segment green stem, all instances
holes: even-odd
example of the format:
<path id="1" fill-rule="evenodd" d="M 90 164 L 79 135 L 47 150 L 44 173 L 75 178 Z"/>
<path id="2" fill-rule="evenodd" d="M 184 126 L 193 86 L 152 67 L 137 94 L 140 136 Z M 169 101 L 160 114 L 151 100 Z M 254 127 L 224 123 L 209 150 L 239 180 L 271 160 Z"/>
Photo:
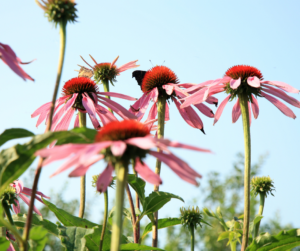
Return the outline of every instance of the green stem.
<path id="1" fill-rule="evenodd" d="M 191 251 L 194 251 L 194 227 L 192 227 L 194 226 L 190 227 L 191 237 Z"/>
<path id="2" fill-rule="evenodd" d="M 49 119 L 48 124 L 47 122 L 46 132 L 50 131 L 52 125 L 53 113 L 59 86 L 60 81 L 62 72 L 65 53 L 66 43 L 66 25 L 68 24 L 60 22 L 62 23 L 58 24 L 60 25 L 60 49 L 58 67 L 56 81 L 53 94 L 51 106 L 50 108 Z M 43 164 L 43 158 L 40 158 L 38 164 L 36 172 L 32 189 L 31 199 L 30 202 L 27 216 L 27 220 L 23 234 L 23 237 L 26 244 L 28 240 L 31 225 L 34 203 L 38 183 L 41 172 L 42 162 Z M 25 250 L 26 251 L 26 246 L 23 250 L 22 248 L 21 251 Z"/>
<path id="3" fill-rule="evenodd" d="M 239 96 L 239 102 L 241 110 L 243 124 L 244 134 L 245 159 L 244 176 L 244 220 L 243 231 L 242 246 L 241 251 L 245 251 L 248 243 L 249 229 L 250 207 L 250 180 L 251 158 L 251 146 L 250 129 L 249 116 L 248 105 L 248 101 L 247 96 Z"/>
<path id="4" fill-rule="evenodd" d="M 122 218 L 123 214 L 124 196 L 125 187 L 127 183 L 128 165 L 128 164 L 119 163 L 115 165 L 116 177 L 116 193 L 115 206 L 116 208 L 113 220 L 112 232 L 111 245 L 110 250 L 113 251 L 119 251 L 120 241 L 121 243 L 122 228 L 123 222 Z"/>
<path id="5" fill-rule="evenodd" d="M 158 114 L 158 125 L 157 136 L 158 138 L 162 138 L 164 135 L 165 112 L 166 103 L 166 99 L 164 96 L 158 98 L 157 106 Z M 154 215 L 155 224 L 153 224 L 152 229 L 152 247 L 157 247 L 158 243 L 157 231 L 158 217 L 158 212 L 155 212 Z M 160 175 L 161 167 L 161 161 L 157 159 L 156 163 L 155 172 L 156 174 Z M 158 191 L 159 190 L 159 186 L 155 185 L 154 187 L 154 191 Z"/>
<path id="6" fill-rule="evenodd" d="M 265 200 L 265 194 L 260 193 L 260 204 L 259 208 L 258 215 L 261 215 L 262 217 L 263 213 Z M 253 240 L 258 236 L 259 232 L 260 225 L 260 221 L 257 223 L 256 224 L 254 230 L 254 236 Z"/>
<path id="7" fill-rule="evenodd" d="M 135 225 L 136 229 L 136 238 L 138 242 L 134 242 L 136 243 L 139 243 L 140 235 L 140 224 L 139 217 L 140 216 L 136 215 L 136 221 Z M 140 203 L 138 194 L 136 191 L 135 196 L 135 200 L 136 208 L 139 209 L 140 209 Z M 134 173 L 137 178 L 138 176 L 138 174 L 134 168 L 135 164 L 135 160 L 133 158 L 132 163 L 132 168 Z"/>
<path id="8" fill-rule="evenodd" d="M 103 80 L 102 82 L 103 84 L 104 92 L 109 92 L 109 81 L 107 80 Z M 109 108 L 107 109 L 111 112 L 114 112 Z M 110 96 L 104 96 L 109 99 L 110 99 Z"/>
<path id="9" fill-rule="evenodd" d="M 6 237 L 6 228 L 5 227 L 1 227 L 0 230 L 0 237 Z M 4 211 L 2 209 L 0 210 L 3 211 L 3 215 L 2 217 L 4 220 L 5 215 Z M 0 205 L 3 209 L 3 206 L 4 205 L 0 204 Z"/>
<path id="10" fill-rule="evenodd" d="M 102 248 L 104 240 L 105 232 L 107 223 L 108 209 L 108 187 L 107 189 L 104 193 L 104 215 L 102 230 L 101 236 L 100 238 L 99 251 L 102 251 Z"/>
<path id="11" fill-rule="evenodd" d="M 231 251 L 236 251 L 236 241 L 234 242 L 230 242 Z"/>
<path id="12" fill-rule="evenodd" d="M 79 216 L 81 218 L 83 218 L 85 209 L 85 205 L 86 187 L 86 175 L 82 175 L 80 179 L 80 199 Z M 86 127 L 86 113 L 79 112 L 78 117 L 79 115 L 79 127 Z"/>
<path id="13" fill-rule="evenodd" d="M 2 205 L 7 218 L 12 226 L 13 224 L 14 226 L 14 220 L 13 222 L 12 216 L 10 210 L 10 206 L 5 202 L 3 202 Z"/>

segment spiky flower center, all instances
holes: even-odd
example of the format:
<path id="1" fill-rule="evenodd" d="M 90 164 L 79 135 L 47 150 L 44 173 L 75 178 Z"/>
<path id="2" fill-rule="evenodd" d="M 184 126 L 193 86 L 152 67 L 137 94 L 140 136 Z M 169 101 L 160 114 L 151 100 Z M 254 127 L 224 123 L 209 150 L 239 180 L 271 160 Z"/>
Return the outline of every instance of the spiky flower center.
<path id="1" fill-rule="evenodd" d="M 150 92 L 153 88 L 157 87 L 161 95 L 162 94 L 166 92 L 162 89 L 162 86 L 170 83 L 174 84 L 178 84 L 180 82 L 179 81 L 176 75 L 172 70 L 165 66 L 155 66 L 146 72 L 141 85 L 141 88 L 144 93 Z"/>
<path id="2" fill-rule="evenodd" d="M 183 208 L 185 207 L 180 208 L 181 216 L 181 224 L 186 227 L 189 228 L 195 228 L 199 225 L 201 228 L 201 222 L 203 218 L 198 206 L 196 208 L 192 207 L 193 208 Z"/>
<path id="3" fill-rule="evenodd" d="M 264 176 L 262 177 L 253 177 L 251 181 L 251 191 L 255 194 L 253 195 L 262 194 L 266 196 L 270 193 L 274 196 L 272 192 L 275 190 L 274 184 L 273 180 L 269 177 Z"/>
<path id="4" fill-rule="evenodd" d="M 118 74 L 119 73 L 117 68 L 114 64 L 111 68 L 111 63 L 101 63 L 94 66 L 94 78 L 97 83 L 103 82 L 103 81 L 107 82 L 108 81 L 112 82 L 116 82 L 116 77 Z"/>
<path id="5" fill-rule="evenodd" d="M 76 11 L 78 10 L 75 7 L 76 3 L 74 1 L 70 0 L 48 0 L 47 2 L 43 1 L 45 5 L 45 13 L 48 18 L 50 22 L 52 21 L 56 23 L 56 24 L 61 22 L 65 23 L 70 22 L 75 22 L 77 17 Z"/>

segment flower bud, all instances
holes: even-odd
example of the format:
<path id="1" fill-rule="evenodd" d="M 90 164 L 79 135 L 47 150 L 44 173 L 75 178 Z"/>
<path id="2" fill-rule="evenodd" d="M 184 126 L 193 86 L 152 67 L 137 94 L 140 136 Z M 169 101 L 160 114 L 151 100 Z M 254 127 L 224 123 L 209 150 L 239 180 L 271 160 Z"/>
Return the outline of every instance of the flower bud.
<path id="1" fill-rule="evenodd" d="M 197 228 L 198 224 L 201 228 L 202 227 L 201 222 L 203 217 L 199 210 L 198 205 L 195 209 L 194 207 L 190 208 L 190 207 L 186 209 L 184 207 L 180 208 L 181 216 L 181 223 L 184 227 L 191 228 Z"/>
<path id="2" fill-rule="evenodd" d="M 272 196 L 274 196 L 272 192 L 273 190 L 274 192 L 275 188 L 273 184 L 274 183 L 268 175 L 268 177 L 264 176 L 262 177 L 253 177 L 251 181 L 251 191 L 255 196 L 258 194 L 262 194 L 267 197 L 267 196 L 270 192 Z"/>

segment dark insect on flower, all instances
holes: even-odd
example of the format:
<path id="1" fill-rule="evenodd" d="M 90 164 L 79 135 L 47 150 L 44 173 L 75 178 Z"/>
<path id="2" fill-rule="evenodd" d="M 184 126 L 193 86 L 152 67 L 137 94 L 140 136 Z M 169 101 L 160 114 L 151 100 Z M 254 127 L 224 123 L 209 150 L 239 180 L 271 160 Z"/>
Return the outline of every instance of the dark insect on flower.
<path id="1" fill-rule="evenodd" d="M 132 74 L 132 78 L 134 77 L 138 83 L 138 85 L 139 85 L 141 86 L 143 79 L 146 73 L 146 71 L 138 70 L 134 71 Z"/>

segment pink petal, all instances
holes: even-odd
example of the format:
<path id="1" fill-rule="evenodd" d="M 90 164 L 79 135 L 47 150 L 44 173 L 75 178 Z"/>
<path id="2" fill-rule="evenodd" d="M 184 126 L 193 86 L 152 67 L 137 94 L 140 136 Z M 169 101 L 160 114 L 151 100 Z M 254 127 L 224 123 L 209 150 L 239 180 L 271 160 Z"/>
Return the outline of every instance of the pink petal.
<path id="1" fill-rule="evenodd" d="M 197 104 L 203 102 L 204 100 L 205 89 L 202 89 L 194 93 L 185 99 L 184 103 L 181 106 L 181 108 L 184 108 L 189 106 L 193 104 Z"/>
<path id="2" fill-rule="evenodd" d="M 225 107 L 228 102 L 229 98 L 230 100 L 231 95 L 228 95 L 221 103 L 217 110 L 215 114 L 214 124 L 218 121 Z"/>
<path id="3" fill-rule="evenodd" d="M 71 99 L 69 99 L 64 107 L 65 107 L 65 111 L 69 110 L 73 105 L 75 102 L 78 95 L 77 93 L 74 93 Z"/>
<path id="4" fill-rule="evenodd" d="M 101 95 L 105 95 L 107 96 L 119 98 L 127 100 L 136 101 L 137 99 L 130 96 L 118 93 L 112 92 L 96 92 Z"/>
<path id="5" fill-rule="evenodd" d="M 64 107 L 62 107 L 54 116 L 52 122 L 51 130 L 53 130 L 59 122 L 65 111 Z"/>
<path id="6" fill-rule="evenodd" d="M 159 93 L 158 90 L 157 86 L 156 88 L 152 88 L 154 89 L 149 93 L 153 102 L 157 102 Z"/>
<path id="7" fill-rule="evenodd" d="M 119 57 L 118 55 L 111 64 L 110 67 L 111 68 L 114 66 Z"/>
<path id="8" fill-rule="evenodd" d="M 111 145 L 111 151 L 114 156 L 122 156 L 124 153 L 127 147 L 126 143 L 125 143 L 122 141 L 113 141 L 113 143 Z"/>
<path id="9" fill-rule="evenodd" d="M 266 88 L 263 88 L 263 91 L 267 92 L 282 99 L 288 103 L 296 107 L 300 108 L 300 102 L 294 98 L 288 95 L 283 91 L 282 90 L 271 87 L 272 86 L 262 85 Z"/>
<path id="10" fill-rule="evenodd" d="M 18 200 L 16 198 L 15 201 L 17 204 L 17 205 L 16 207 L 13 203 L 13 209 L 16 214 L 20 213 L 20 205 Z"/>
<path id="11" fill-rule="evenodd" d="M 108 164 L 104 171 L 99 175 L 96 185 L 97 185 L 97 191 L 101 192 L 101 193 L 106 191 L 108 186 L 109 186 L 112 180 L 112 173 L 114 169 L 112 165 L 110 164 Z"/>
<path id="12" fill-rule="evenodd" d="M 230 82 L 230 86 L 232 89 L 236 89 L 240 86 L 241 82 L 241 78 L 240 78 L 236 80 L 235 79 L 231 79 Z"/>
<path id="13" fill-rule="evenodd" d="M 29 207 L 30 201 L 26 196 L 25 196 L 21 194 L 19 194 L 19 196 Z M 36 207 L 34 205 L 33 211 L 34 209 L 34 213 L 35 212 L 41 216 L 42 216 L 42 215 Z"/>
<path id="14" fill-rule="evenodd" d="M 147 123 L 149 121 L 153 120 L 157 118 L 157 107 L 156 103 L 154 103 L 151 108 L 149 112 L 148 116 L 145 122 Z"/>
<path id="15" fill-rule="evenodd" d="M 259 107 L 257 99 L 252 95 L 252 103 L 251 103 L 253 115 L 256 120 L 259 114 Z"/>
<path id="16" fill-rule="evenodd" d="M 277 99 L 263 92 L 261 92 L 266 99 L 268 100 L 278 108 L 281 112 L 287 116 L 292 118 L 295 119 L 296 117 L 292 110 L 289 108 L 287 106 Z"/>
<path id="17" fill-rule="evenodd" d="M 193 105 L 202 113 L 208 117 L 213 118 L 214 116 L 214 114 L 212 110 L 208 107 L 202 103 L 197 104 Z"/>
<path id="18" fill-rule="evenodd" d="M 152 139 L 155 140 L 165 145 L 166 146 L 172 147 L 181 148 L 192 150 L 203 152 L 206 152 L 211 153 L 211 151 L 210 150 L 197 147 L 193 146 L 180 143 L 176 141 L 172 141 L 165 139 Z"/>
<path id="19" fill-rule="evenodd" d="M 141 98 L 137 100 L 134 104 L 130 106 L 129 111 L 133 114 L 135 115 L 139 112 L 141 100 L 143 100 L 145 98 L 146 94 L 144 93 Z"/>
<path id="20" fill-rule="evenodd" d="M 240 104 L 239 103 L 239 99 L 238 97 L 237 101 L 233 107 L 232 114 L 232 123 L 235 123 L 239 118 L 241 114 Z"/>
<path id="21" fill-rule="evenodd" d="M 166 102 L 165 109 L 165 121 L 169 121 L 170 119 L 169 113 L 169 109 L 168 102 Z"/>
<path id="22" fill-rule="evenodd" d="M 100 129 L 101 127 L 97 119 L 95 119 L 97 118 L 89 114 L 89 116 L 93 125 L 96 130 Z"/>
<path id="23" fill-rule="evenodd" d="M 299 90 L 283 82 L 277 81 L 263 81 L 261 83 L 263 84 L 267 84 L 275 86 L 280 88 L 288 92 L 293 93 L 299 93 Z"/>
<path id="24" fill-rule="evenodd" d="M 169 95 L 171 95 L 173 93 L 174 87 L 170 85 L 164 85 L 162 86 L 164 90 L 165 88 L 166 93 Z"/>
<path id="25" fill-rule="evenodd" d="M 57 125 L 54 129 L 54 131 L 67 130 L 68 130 L 69 125 L 75 110 L 75 109 L 71 107 L 66 113 L 66 114 Z"/>
<path id="26" fill-rule="evenodd" d="M 51 106 L 52 102 L 47 102 L 49 103 L 46 103 L 40 107 L 35 111 L 33 113 L 31 116 L 31 118 L 33 118 L 43 113 L 44 112 L 48 112 Z"/>
<path id="27" fill-rule="evenodd" d="M 82 94 L 82 104 L 88 113 L 89 114 L 95 118 L 96 120 L 96 110 L 94 101 L 89 97 L 87 93 L 84 94 L 86 95 Z"/>
<path id="28" fill-rule="evenodd" d="M 142 119 L 149 105 L 151 98 L 151 97 L 150 93 L 144 93 L 140 99 L 129 109 L 131 113 L 135 114 L 140 122 L 141 118 Z"/>
<path id="29" fill-rule="evenodd" d="M 40 114 L 40 115 L 37 121 L 36 127 L 38 127 L 45 119 L 48 115 L 49 114 L 49 110 L 47 111 L 46 111 Z M 46 120 L 47 122 L 47 119 Z"/>
<path id="30" fill-rule="evenodd" d="M 210 97 L 207 97 L 206 101 L 204 101 L 210 104 L 214 104 L 216 107 L 218 104 L 218 99 L 212 96 L 208 96 Z"/>
<path id="31" fill-rule="evenodd" d="M 192 86 L 184 90 L 187 92 L 191 92 L 197 90 L 206 86 L 208 86 L 214 82 L 214 80 L 210 80 L 206 81 L 202 83 L 195 85 Z"/>
<path id="32" fill-rule="evenodd" d="M 259 77 L 258 79 L 255 75 L 254 77 L 248 77 L 247 80 L 248 85 L 249 85 L 255 88 L 259 88 L 260 86 L 260 82 Z"/>
<path id="33" fill-rule="evenodd" d="M 125 140 L 126 143 L 132 145 L 136 146 L 142 149 L 144 149 L 146 150 L 156 146 L 156 142 L 155 141 L 151 135 L 147 135 L 149 136 L 142 137 L 138 137 L 132 138 Z"/>
<path id="34" fill-rule="evenodd" d="M 75 128 L 79 127 L 79 120 L 78 113 L 75 118 L 74 127 Z"/>
<path id="35" fill-rule="evenodd" d="M 118 68 L 118 71 L 121 72 L 125 71 L 129 69 L 138 67 L 140 65 L 136 65 L 136 62 L 139 60 L 134 60 L 136 61 L 132 61 L 125 64 Z"/>
<path id="36" fill-rule="evenodd" d="M 135 165 L 135 169 L 142 178 L 146 181 L 150 183 L 155 185 L 159 185 L 162 184 L 162 181 L 159 175 L 153 172 L 145 163 L 141 163 L 139 159 L 140 158 L 136 158 Z"/>
<path id="37" fill-rule="evenodd" d="M 248 107 L 249 117 L 249 121 L 250 127 L 252 122 L 251 110 L 251 106 L 249 100 L 248 102 Z"/>
<path id="38" fill-rule="evenodd" d="M 96 112 L 100 118 L 100 119 L 104 126 L 105 125 L 113 121 L 118 121 L 118 120 L 110 111 L 105 108 L 101 106 L 96 104 Z"/>
<path id="39" fill-rule="evenodd" d="M 83 162 L 85 163 L 80 163 L 69 175 L 69 177 L 77 177 L 85 175 L 90 166 L 97 162 L 105 157 L 105 156 L 101 154 L 102 155 L 91 155 L 87 160 Z"/>

